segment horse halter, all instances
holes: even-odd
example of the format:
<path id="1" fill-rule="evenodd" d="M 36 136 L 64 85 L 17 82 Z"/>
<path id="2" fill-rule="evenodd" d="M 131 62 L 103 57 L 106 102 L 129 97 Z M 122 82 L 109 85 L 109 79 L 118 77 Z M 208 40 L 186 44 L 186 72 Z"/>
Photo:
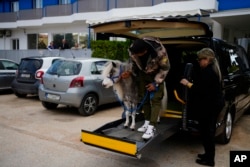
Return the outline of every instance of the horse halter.
<path id="1" fill-rule="evenodd" d="M 119 81 L 121 75 L 123 71 L 122 68 L 122 66 L 120 66 L 120 70 L 118 75 L 114 76 L 112 76 L 111 72 L 110 75 L 108 78 L 114 83 L 115 83 Z M 117 79 L 117 81 L 115 82 L 115 79 Z"/>

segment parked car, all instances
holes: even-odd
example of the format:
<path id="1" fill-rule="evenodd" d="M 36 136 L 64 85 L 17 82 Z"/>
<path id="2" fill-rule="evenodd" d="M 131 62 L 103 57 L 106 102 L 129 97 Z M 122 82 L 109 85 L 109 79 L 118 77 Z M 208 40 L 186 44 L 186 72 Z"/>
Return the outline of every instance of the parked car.
<path id="1" fill-rule="evenodd" d="M 11 89 L 11 84 L 15 77 L 16 71 L 19 65 L 18 63 L 11 60 L 5 59 L 0 59 L 0 90 Z"/>
<path id="2" fill-rule="evenodd" d="M 40 82 L 40 80 L 43 75 L 53 62 L 58 59 L 63 59 L 60 57 L 51 57 L 37 56 L 33 56 L 35 57 L 30 57 L 22 58 L 19 66 L 16 73 L 16 76 L 11 85 L 12 89 L 14 93 L 17 97 L 25 97 L 29 94 L 32 94 L 37 95 L 38 93 L 38 89 Z"/>
<path id="3" fill-rule="evenodd" d="M 153 36 L 159 38 L 167 49 L 168 54 L 171 66 L 169 73 L 166 79 L 168 98 L 167 111 L 174 111 L 177 113 L 181 113 L 182 118 L 181 129 L 191 132 L 198 132 L 198 128 L 199 124 L 197 120 L 196 115 L 192 109 L 192 92 L 184 88 L 180 83 L 181 78 L 183 77 L 186 65 L 190 63 L 192 68 L 189 78 L 191 80 L 195 78 L 199 69 L 199 65 L 197 61 L 197 51 L 209 46 L 215 53 L 220 66 L 224 82 L 223 87 L 225 94 L 226 104 L 218 118 L 216 135 L 219 142 L 224 143 L 229 143 L 231 136 L 233 123 L 237 121 L 244 112 L 249 109 L 250 103 L 250 71 L 249 62 L 245 51 L 242 51 L 242 47 L 224 41 L 219 39 L 213 38 L 213 34 L 208 25 L 202 22 L 190 21 L 188 19 L 168 18 L 161 18 L 159 19 L 148 19 L 122 20 L 106 22 L 102 24 L 93 24 L 91 27 L 94 31 L 108 37 L 124 37 L 131 40 L 148 36 Z"/>
<path id="4" fill-rule="evenodd" d="M 48 109 L 52 109 L 57 108 L 58 104 L 62 104 L 78 108 L 78 110 L 81 115 L 88 116 L 94 114 L 94 113 L 99 105 L 110 103 L 117 102 L 117 99 L 115 94 L 111 88 L 107 89 L 102 86 L 102 82 L 103 78 L 101 74 L 102 70 L 104 66 L 109 60 L 105 59 L 93 58 L 86 59 L 77 59 L 57 60 L 48 70 L 43 76 L 41 82 L 42 83 L 39 88 L 39 97 L 42 102 L 43 106 Z"/>

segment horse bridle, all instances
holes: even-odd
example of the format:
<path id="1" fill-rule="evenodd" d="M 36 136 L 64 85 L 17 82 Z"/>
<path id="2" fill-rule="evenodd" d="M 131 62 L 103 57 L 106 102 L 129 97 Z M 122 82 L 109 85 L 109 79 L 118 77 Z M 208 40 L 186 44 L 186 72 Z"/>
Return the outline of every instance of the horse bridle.
<path id="1" fill-rule="evenodd" d="M 120 66 L 120 70 L 118 75 L 116 76 L 111 76 L 111 72 L 110 75 L 108 78 L 114 83 L 117 83 L 115 81 L 116 77 L 118 79 L 117 82 L 118 82 L 123 71 L 122 68 L 122 66 Z"/>

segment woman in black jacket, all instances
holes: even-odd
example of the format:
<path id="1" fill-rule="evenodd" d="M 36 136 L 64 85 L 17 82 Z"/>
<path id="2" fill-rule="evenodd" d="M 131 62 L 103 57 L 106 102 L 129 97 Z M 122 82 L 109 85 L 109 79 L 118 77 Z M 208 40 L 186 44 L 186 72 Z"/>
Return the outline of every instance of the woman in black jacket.
<path id="1" fill-rule="evenodd" d="M 181 84 L 185 85 L 191 89 L 194 100 L 194 104 L 193 108 L 197 114 L 200 127 L 201 137 L 203 145 L 205 152 L 204 154 L 198 154 L 198 158 L 200 158 L 195 161 L 199 164 L 203 165 L 214 166 L 215 148 L 215 139 L 216 123 L 219 112 L 221 111 L 224 105 L 224 101 L 222 87 L 222 79 L 219 67 L 213 51 L 212 49 L 208 48 L 204 48 L 197 53 L 200 67 L 199 73 L 196 79 L 191 83 L 185 78 L 181 80 Z"/>

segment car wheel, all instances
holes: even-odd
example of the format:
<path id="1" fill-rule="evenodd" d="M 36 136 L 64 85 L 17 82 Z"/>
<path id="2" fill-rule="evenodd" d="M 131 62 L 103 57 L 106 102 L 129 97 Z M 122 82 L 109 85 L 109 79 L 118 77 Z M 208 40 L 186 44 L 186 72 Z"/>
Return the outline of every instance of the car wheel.
<path id="1" fill-rule="evenodd" d="M 98 104 L 98 100 L 96 95 L 94 94 L 87 94 L 83 99 L 81 104 L 79 108 L 78 109 L 79 113 L 84 116 L 89 116 L 93 114 L 94 114 L 95 110 L 96 111 Z"/>
<path id="2" fill-rule="evenodd" d="M 57 108 L 58 104 L 54 103 L 53 103 L 42 101 L 42 105 L 47 109 L 53 109 Z"/>
<path id="3" fill-rule="evenodd" d="M 15 95 L 20 98 L 23 98 L 27 96 L 27 94 L 21 94 L 17 92 L 14 92 Z"/>
<path id="4" fill-rule="evenodd" d="M 230 140 L 232 135 L 232 131 L 233 121 L 231 112 L 228 112 L 226 116 L 225 125 L 223 132 L 219 135 L 217 139 L 219 143 L 224 144 L 225 144 L 229 143 Z"/>

